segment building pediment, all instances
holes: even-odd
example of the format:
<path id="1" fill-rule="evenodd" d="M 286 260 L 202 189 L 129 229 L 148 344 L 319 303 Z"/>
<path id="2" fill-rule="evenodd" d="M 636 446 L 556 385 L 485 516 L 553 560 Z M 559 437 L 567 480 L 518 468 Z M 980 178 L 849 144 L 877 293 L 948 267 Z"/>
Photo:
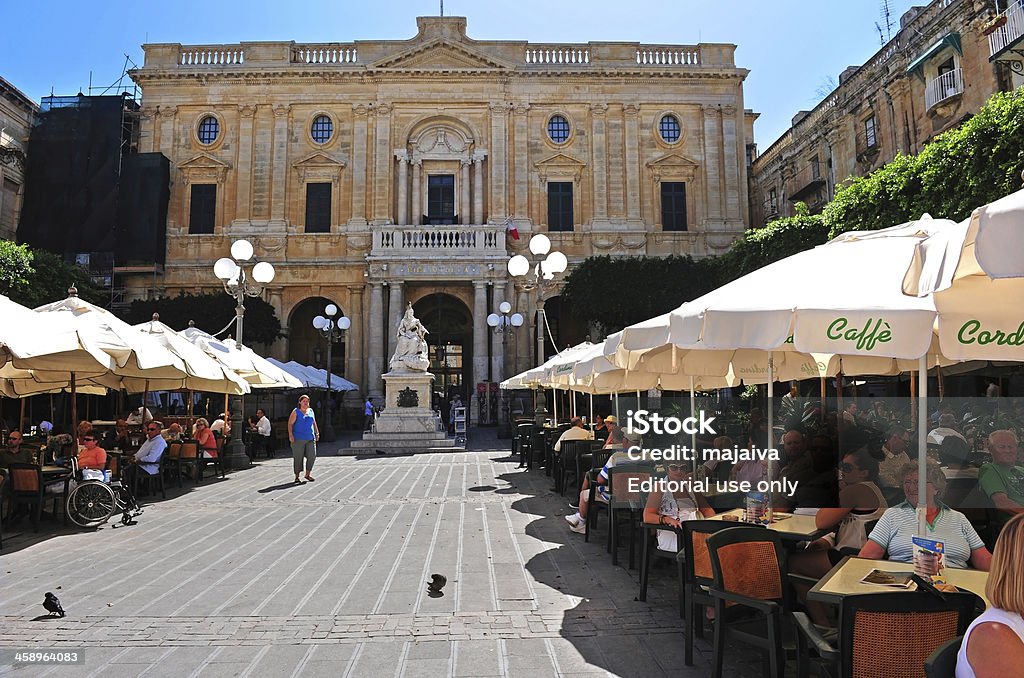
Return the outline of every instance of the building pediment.
<path id="1" fill-rule="evenodd" d="M 678 154 L 672 153 L 646 163 L 647 168 L 654 174 L 655 178 L 666 177 L 671 177 L 692 178 L 696 173 L 699 163 L 687 157 Z"/>
<path id="2" fill-rule="evenodd" d="M 438 38 L 399 53 L 389 56 L 370 65 L 370 68 L 381 69 L 425 70 L 479 70 L 510 69 L 511 65 L 461 44 Z"/>
<path id="3" fill-rule="evenodd" d="M 213 181 L 218 182 L 223 182 L 231 165 L 205 153 L 201 153 L 179 164 L 176 169 L 182 172 L 190 183 L 196 183 Z"/>
<path id="4" fill-rule="evenodd" d="M 346 162 L 332 158 L 321 152 L 316 152 L 303 159 L 297 161 L 293 163 L 293 167 L 297 169 L 310 168 L 335 168 L 340 169 L 346 167 Z"/>
<path id="5" fill-rule="evenodd" d="M 571 176 L 577 181 L 586 163 L 563 153 L 558 153 L 535 163 L 536 167 L 541 179 Z"/>
<path id="6" fill-rule="evenodd" d="M 208 169 L 223 170 L 230 169 L 231 165 L 205 153 L 201 153 L 179 164 L 178 168 L 182 170 L 189 170 Z"/>

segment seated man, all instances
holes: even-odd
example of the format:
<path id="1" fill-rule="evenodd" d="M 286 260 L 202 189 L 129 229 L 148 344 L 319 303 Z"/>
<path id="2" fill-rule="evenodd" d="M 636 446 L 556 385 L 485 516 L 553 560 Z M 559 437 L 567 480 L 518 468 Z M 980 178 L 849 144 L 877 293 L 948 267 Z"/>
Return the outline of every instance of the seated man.
<path id="1" fill-rule="evenodd" d="M 114 429 L 108 430 L 104 435 L 102 442 L 102 447 L 106 450 L 111 450 L 115 449 L 126 450 L 130 448 L 129 430 L 129 426 L 125 418 L 116 420 Z"/>
<path id="2" fill-rule="evenodd" d="M 580 417 L 572 417 L 571 422 L 572 426 L 561 434 L 555 443 L 553 448 L 556 453 L 560 453 L 563 440 L 594 440 L 594 434 L 585 428 Z"/>
<path id="3" fill-rule="evenodd" d="M 899 496 L 902 492 L 900 477 L 902 468 L 911 462 L 909 455 L 905 451 L 910 442 L 910 436 L 905 428 L 897 426 L 889 429 L 886 441 L 882 448 L 883 457 L 879 464 L 878 486 L 889 496 Z"/>
<path id="4" fill-rule="evenodd" d="M 928 433 L 927 440 L 928 444 L 941 445 L 945 437 L 951 436 L 959 438 L 966 443 L 966 440 L 956 428 L 956 416 L 950 413 L 940 415 L 939 426 L 933 429 Z"/>
<path id="5" fill-rule="evenodd" d="M 1002 523 L 1014 514 L 1024 512 L 1024 468 L 1017 465 L 1018 441 L 1016 434 L 1011 430 L 997 430 L 990 433 L 988 444 L 993 461 L 982 465 L 979 471 L 979 486 L 992 501 L 994 506 L 1003 516 Z"/>
<path id="6" fill-rule="evenodd" d="M 167 443 L 161 435 L 162 423 L 153 420 L 145 428 L 147 439 L 135 453 L 131 463 L 123 470 L 129 487 L 133 486 L 139 472 L 155 477 L 159 472 L 159 464 L 162 456 L 167 447 Z"/>
<path id="7" fill-rule="evenodd" d="M 215 433 L 219 433 L 223 437 L 229 436 L 231 431 L 230 417 L 230 413 L 225 412 L 220 414 L 219 417 L 210 424 L 210 430 Z"/>
<path id="8" fill-rule="evenodd" d="M 13 463 L 33 463 L 32 455 L 32 451 L 22 446 L 23 437 L 21 431 L 15 430 L 11 430 L 8 436 L 6 448 L 0 450 L 0 472 L 6 473 L 9 466 Z"/>
<path id="9" fill-rule="evenodd" d="M 126 419 L 127 425 L 134 425 L 147 424 L 153 420 L 153 415 L 148 408 L 141 406 L 130 413 Z"/>
<path id="10" fill-rule="evenodd" d="M 595 492 L 595 500 L 607 504 L 610 499 L 607 486 L 610 475 L 610 469 L 619 464 L 642 460 L 642 449 L 634 449 L 632 454 L 628 451 L 636 445 L 636 441 L 629 439 L 621 428 L 615 427 L 622 439 L 623 449 L 612 454 L 597 476 Z M 582 485 L 579 500 L 579 507 L 575 514 L 564 516 L 569 525 L 571 531 L 582 534 L 586 533 L 586 519 L 588 508 L 590 485 L 589 477 L 584 480 Z"/>

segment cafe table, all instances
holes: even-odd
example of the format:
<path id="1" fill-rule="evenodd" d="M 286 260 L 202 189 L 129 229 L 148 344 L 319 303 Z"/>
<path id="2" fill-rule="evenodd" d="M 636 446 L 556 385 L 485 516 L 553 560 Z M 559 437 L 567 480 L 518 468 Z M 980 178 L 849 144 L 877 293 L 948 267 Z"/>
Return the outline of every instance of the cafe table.
<path id="1" fill-rule="evenodd" d="M 886 560 L 877 560 L 846 556 L 807 592 L 809 600 L 830 604 L 838 604 L 844 596 L 867 593 L 890 592 L 896 593 L 907 590 L 916 590 L 915 583 L 906 589 L 878 584 L 863 583 L 861 580 L 874 569 L 891 572 L 913 572 L 913 564 Z M 967 591 L 977 594 L 988 606 L 989 602 L 985 596 L 985 588 L 988 578 L 988 572 L 970 569 L 944 568 L 944 574 L 947 582 Z"/>
<path id="2" fill-rule="evenodd" d="M 815 523 L 815 516 L 809 515 L 801 515 L 789 513 L 775 512 L 773 522 L 765 527 L 770 530 L 777 532 L 784 541 L 811 541 L 825 534 L 828 530 L 818 529 Z M 732 520 L 726 516 L 737 517 L 736 526 L 748 526 L 752 525 L 743 521 L 746 510 L 739 508 L 714 515 L 710 520 Z"/>

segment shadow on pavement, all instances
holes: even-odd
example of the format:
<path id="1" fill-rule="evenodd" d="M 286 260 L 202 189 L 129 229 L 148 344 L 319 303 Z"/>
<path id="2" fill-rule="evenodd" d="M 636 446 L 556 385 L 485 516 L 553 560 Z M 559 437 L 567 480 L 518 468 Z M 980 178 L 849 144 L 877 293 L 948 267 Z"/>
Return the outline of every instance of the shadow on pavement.
<path id="1" fill-rule="evenodd" d="M 259 493 L 267 493 L 275 491 L 284 490 L 300 486 L 306 484 L 306 481 L 294 482 L 293 480 L 288 482 L 263 488 L 257 491 Z"/>

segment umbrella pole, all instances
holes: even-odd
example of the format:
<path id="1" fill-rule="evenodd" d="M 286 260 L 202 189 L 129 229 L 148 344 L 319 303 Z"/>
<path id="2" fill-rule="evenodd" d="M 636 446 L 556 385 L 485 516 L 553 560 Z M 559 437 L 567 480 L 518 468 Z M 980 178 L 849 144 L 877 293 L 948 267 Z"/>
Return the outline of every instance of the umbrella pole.
<path id="1" fill-rule="evenodd" d="M 937 364 L 936 367 L 937 374 L 939 395 L 940 401 L 944 400 L 945 394 L 945 390 L 943 373 L 940 365 Z"/>
<path id="2" fill-rule="evenodd" d="M 774 365 L 772 353 L 769 352 L 767 365 L 768 371 L 767 396 L 767 409 L 768 449 L 772 449 L 775 447 L 773 421 L 774 397 Z M 774 479 L 774 468 L 770 459 L 767 462 L 767 477 L 769 484 L 767 490 L 768 522 L 770 525 L 773 521 L 773 503 L 771 499 L 771 484 Z"/>
<path id="3" fill-rule="evenodd" d="M 147 409 L 147 404 L 149 388 L 149 381 L 147 378 L 144 382 L 144 390 L 142 396 L 142 406 L 141 415 L 143 426 L 144 431 L 147 423 L 145 419 L 145 413 Z"/>
<path id="4" fill-rule="evenodd" d="M 76 376 L 75 372 L 71 372 L 70 375 L 71 397 L 71 427 L 72 435 L 77 438 L 77 391 Z"/>
<path id="5" fill-rule="evenodd" d="M 691 435 L 691 453 L 693 460 L 693 471 L 694 479 L 696 479 L 698 463 L 696 449 L 696 428 L 693 428 L 693 432 Z M 695 406 L 695 387 L 694 378 L 691 374 L 690 379 L 690 417 L 696 417 Z"/>
<path id="6" fill-rule="evenodd" d="M 594 424 L 593 401 L 593 393 L 589 393 L 589 415 L 588 422 L 590 425 L 592 431 Z"/>
<path id="7" fill-rule="evenodd" d="M 843 456 L 842 442 L 845 436 L 839 435 L 844 411 L 843 402 L 843 374 L 841 370 L 836 376 L 837 402 L 837 426 L 836 424 L 838 458 L 841 460 Z"/>
<path id="8" fill-rule="evenodd" d="M 18 424 L 17 426 L 18 430 L 25 434 L 24 427 L 25 418 L 26 402 L 26 398 L 22 397 L 20 400 L 20 414 Z"/>
<path id="9" fill-rule="evenodd" d="M 826 377 L 821 375 L 820 380 L 820 397 L 821 407 L 820 420 L 823 425 L 826 421 L 827 405 L 826 392 L 827 388 Z"/>
<path id="10" fill-rule="evenodd" d="M 919 393 L 917 410 L 918 414 L 918 486 L 917 509 L 919 535 L 927 535 L 927 506 L 926 502 L 927 476 L 927 355 L 919 358 L 918 381 L 918 387 Z"/>

